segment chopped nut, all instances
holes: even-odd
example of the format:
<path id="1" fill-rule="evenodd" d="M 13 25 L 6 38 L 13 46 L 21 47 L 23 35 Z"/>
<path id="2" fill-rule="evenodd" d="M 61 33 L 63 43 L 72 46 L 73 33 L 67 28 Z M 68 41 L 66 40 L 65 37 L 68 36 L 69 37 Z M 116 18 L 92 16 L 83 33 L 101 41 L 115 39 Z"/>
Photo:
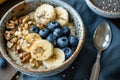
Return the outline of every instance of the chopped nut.
<path id="1" fill-rule="evenodd" d="M 27 54 L 23 54 L 21 61 L 23 63 L 24 63 L 28 62 L 31 56 L 30 53 L 25 53 Z"/>
<path id="2" fill-rule="evenodd" d="M 6 28 L 9 29 L 11 29 L 15 28 L 15 25 L 11 23 L 10 24 L 6 24 Z"/>
<path id="3" fill-rule="evenodd" d="M 24 24 L 22 24 L 24 23 L 20 24 L 20 29 L 23 30 Z"/>
<path id="4" fill-rule="evenodd" d="M 24 44 L 25 43 L 23 39 L 18 40 L 20 41 L 20 45 Z"/>
<path id="5" fill-rule="evenodd" d="M 25 16 L 23 16 L 19 18 L 18 21 L 20 23 L 22 23 L 23 18 L 25 18 Z"/>
<path id="6" fill-rule="evenodd" d="M 29 31 L 28 31 L 24 29 L 22 32 L 23 35 L 25 36 L 29 34 Z"/>
<path id="7" fill-rule="evenodd" d="M 6 40 L 10 40 L 11 38 L 11 36 L 9 32 L 7 31 L 6 30 L 4 36 Z"/>
<path id="8" fill-rule="evenodd" d="M 13 21 L 17 19 L 18 18 L 14 16 L 12 20 L 13 20 Z"/>
<path id="9" fill-rule="evenodd" d="M 14 29 L 8 32 L 12 35 L 14 35 L 15 31 Z"/>
<path id="10" fill-rule="evenodd" d="M 39 64 L 37 60 L 33 58 L 32 57 L 29 61 L 29 65 L 34 68 L 38 68 L 39 66 Z"/>
<path id="11" fill-rule="evenodd" d="M 30 25 L 34 25 L 36 23 L 33 21 L 28 21 L 29 26 Z"/>
<path id="12" fill-rule="evenodd" d="M 17 44 L 18 46 L 20 43 L 20 39 L 18 39 Z"/>
<path id="13" fill-rule="evenodd" d="M 19 18 L 18 22 L 21 23 L 22 23 L 22 18 Z"/>
<path id="14" fill-rule="evenodd" d="M 12 44 L 13 43 L 16 43 L 18 39 L 18 38 L 15 37 L 11 39 Z"/>
<path id="15" fill-rule="evenodd" d="M 12 24 L 14 24 L 16 23 L 12 20 L 10 20 L 11 25 Z"/>
<path id="16" fill-rule="evenodd" d="M 15 51 L 19 53 L 20 53 L 21 49 L 19 43 L 19 39 L 16 43 L 16 45 L 15 43 L 13 47 L 14 51 Z"/>
<path id="17" fill-rule="evenodd" d="M 14 44 L 15 43 L 13 43 L 9 41 L 7 43 L 7 47 L 10 48 L 12 48 Z"/>
<path id="18" fill-rule="evenodd" d="M 16 31 L 15 34 L 15 36 L 19 37 L 18 38 L 22 37 L 22 33 L 20 31 Z"/>
<path id="19" fill-rule="evenodd" d="M 21 49 L 20 48 L 20 46 L 17 46 L 17 50 Z"/>
<path id="20" fill-rule="evenodd" d="M 24 29 L 29 29 L 29 26 L 26 22 L 24 26 L 26 28 Z"/>
<path id="21" fill-rule="evenodd" d="M 45 28 L 45 26 L 43 24 L 39 23 L 36 25 L 41 29 Z"/>
<path id="22" fill-rule="evenodd" d="M 18 20 L 15 20 L 14 24 L 15 22 L 15 25 L 18 25 Z"/>
<path id="23" fill-rule="evenodd" d="M 17 45 L 15 43 L 13 46 L 13 50 L 17 52 Z"/>
<path id="24" fill-rule="evenodd" d="M 24 19 L 23 17 L 22 23 L 24 24 L 27 23 L 30 18 L 27 14 Z"/>
<path id="25" fill-rule="evenodd" d="M 6 40 L 10 40 L 14 35 L 15 31 L 13 30 L 9 31 L 5 31 L 5 32 L 4 36 Z"/>
<path id="26" fill-rule="evenodd" d="M 23 30 L 19 27 L 18 26 L 18 31 L 22 31 Z"/>
<path id="27" fill-rule="evenodd" d="M 16 52 L 21 51 L 21 49 L 20 40 L 18 38 L 18 40 L 15 47 L 15 51 L 18 51 Z"/>

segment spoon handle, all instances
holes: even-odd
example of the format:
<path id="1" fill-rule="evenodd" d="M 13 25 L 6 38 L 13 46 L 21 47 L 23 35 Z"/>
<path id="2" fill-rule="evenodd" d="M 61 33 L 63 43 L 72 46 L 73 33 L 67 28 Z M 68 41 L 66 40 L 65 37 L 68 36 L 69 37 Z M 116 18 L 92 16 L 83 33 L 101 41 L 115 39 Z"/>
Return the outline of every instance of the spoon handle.
<path id="1" fill-rule="evenodd" d="M 90 80 L 98 80 L 99 76 L 100 68 L 100 62 L 101 52 L 99 51 L 97 55 L 96 61 L 93 66 L 90 78 Z"/>

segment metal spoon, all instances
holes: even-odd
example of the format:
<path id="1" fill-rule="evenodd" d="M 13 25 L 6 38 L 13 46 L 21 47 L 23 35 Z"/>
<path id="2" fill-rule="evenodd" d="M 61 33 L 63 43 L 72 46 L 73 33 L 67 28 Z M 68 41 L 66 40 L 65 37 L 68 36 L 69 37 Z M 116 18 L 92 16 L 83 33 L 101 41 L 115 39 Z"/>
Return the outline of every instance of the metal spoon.
<path id="1" fill-rule="evenodd" d="M 98 52 L 97 56 L 96 61 L 93 66 L 92 71 L 90 78 L 90 80 L 98 80 L 99 76 L 100 68 L 100 64 L 101 52 L 104 50 L 110 45 L 112 36 L 110 27 L 108 23 L 106 22 L 102 22 L 97 28 L 95 31 L 93 38 L 94 40 L 94 45 L 98 51 Z"/>

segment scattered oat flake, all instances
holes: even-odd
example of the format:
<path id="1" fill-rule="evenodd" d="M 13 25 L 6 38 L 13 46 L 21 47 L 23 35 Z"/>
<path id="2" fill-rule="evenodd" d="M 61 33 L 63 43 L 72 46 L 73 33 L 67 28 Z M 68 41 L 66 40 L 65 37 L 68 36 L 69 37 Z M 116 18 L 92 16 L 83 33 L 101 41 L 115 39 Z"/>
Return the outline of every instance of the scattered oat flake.
<path id="1" fill-rule="evenodd" d="M 74 67 L 70 68 L 72 69 L 76 68 Z"/>
<path id="2" fill-rule="evenodd" d="M 64 73 L 63 77 L 67 76 L 65 75 Z"/>

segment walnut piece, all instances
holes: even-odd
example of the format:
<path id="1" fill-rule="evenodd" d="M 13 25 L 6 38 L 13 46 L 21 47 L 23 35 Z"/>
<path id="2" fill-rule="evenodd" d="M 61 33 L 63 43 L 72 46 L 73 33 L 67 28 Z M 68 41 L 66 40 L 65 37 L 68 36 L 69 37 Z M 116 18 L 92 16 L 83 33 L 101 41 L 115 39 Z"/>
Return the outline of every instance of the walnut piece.
<path id="1" fill-rule="evenodd" d="M 10 40 L 11 38 L 11 33 L 10 35 L 9 31 L 5 31 L 5 32 L 4 36 L 6 40 Z"/>
<path id="2" fill-rule="evenodd" d="M 31 56 L 30 53 L 24 53 L 26 54 L 22 53 L 23 55 L 21 59 L 21 62 L 24 63 L 28 62 Z"/>
<path id="3" fill-rule="evenodd" d="M 30 18 L 30 16 L 28 15 L 26 15 L 24 19 L 23 17 L 22 23 L 24 24 L 27 23 Z"/>
<path id="4" fill-rule="evenodd" d="M 32 58 L 29 60 L 29 65 L 34 68 L 38 68 L 39 67 L 39 63 L 36 59 Z"/>
<path id="5" fill-rule="evenodd" d="M 45 28 L 45 26 L 43 24 L 39 23 L 36 25 L 41 29 Z"/>
<path id="6" fill-rule="evenodd" d="M 15 36 L 17 36 L 19 38 L 23 37 L 22 36 L 22 32 L 18 31 L 15 32 Z"/>
<path id="7" fill-rule="evenodd" d="M 9 41 L 7 43 L 7 47 L 10 48 L 12 48 L 14 44 L 15 43 L 13 43 Z"/>
<path id="8" fill-rule="evenodd" d="M 10 41 L 13 43 L 17 43 L 18 38 L 16 37 L 12 38 Z"/>
<path id="9" fill-rule="evenodd" d="M 15 25 L 11 23 L 9 24 L 7 24 L 6 27 L 8 29 L 14 29 L 15 27 Z"/>

